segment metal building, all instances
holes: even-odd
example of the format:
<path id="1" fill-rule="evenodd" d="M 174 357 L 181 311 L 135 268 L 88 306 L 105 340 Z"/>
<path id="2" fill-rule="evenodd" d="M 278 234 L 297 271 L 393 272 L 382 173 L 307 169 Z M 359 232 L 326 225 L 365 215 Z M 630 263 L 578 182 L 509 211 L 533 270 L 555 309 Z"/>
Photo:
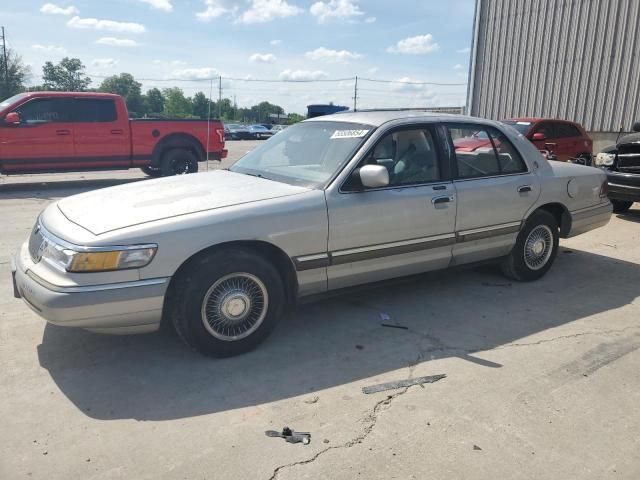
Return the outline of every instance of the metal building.
<path id="1" fill-rule="evenodd" d="M 629 131 L 634 122 L 640 119 L 640 0 L 476 0 L 476 5 L 467 106 L 472 115 L 496 119 L 527 116 L 565 119 L 581 123 L 594 139 L 594 151 L 615 139 L 620 128 Z"/>

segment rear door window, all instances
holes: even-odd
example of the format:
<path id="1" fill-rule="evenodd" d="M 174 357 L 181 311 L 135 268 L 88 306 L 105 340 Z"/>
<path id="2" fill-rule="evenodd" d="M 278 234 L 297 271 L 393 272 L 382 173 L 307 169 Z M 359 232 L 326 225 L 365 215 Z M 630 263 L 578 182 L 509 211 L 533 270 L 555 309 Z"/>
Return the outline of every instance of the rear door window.
<path id="1" fill-rule="evenodd" d="M 59 98 L 38 98 L 22 105 L 16 110 L 19 114 L 23 123 L 31 125 L 51 123 L 71 122 L 71 105 L 69 99 Z"/>
<path id="2" fill-rule="evenodd" d="M 75 106 L 74 111 L 75 109 L 74 121 L 80 123 L 90 123 L 113 122 L 117 120 L 117 114 L 115 101 L 110 99 L 90 99 L 76 98 L 74 102 Z"/>

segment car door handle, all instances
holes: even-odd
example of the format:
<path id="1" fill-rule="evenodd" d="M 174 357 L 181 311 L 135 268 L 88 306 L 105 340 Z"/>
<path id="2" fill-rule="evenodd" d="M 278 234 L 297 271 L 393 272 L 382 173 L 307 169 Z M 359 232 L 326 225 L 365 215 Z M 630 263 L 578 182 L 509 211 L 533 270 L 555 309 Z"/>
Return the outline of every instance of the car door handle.
<path id="1" fill-rule="evenodd" d="M 523 186 L 519 186 L 517 190 L 519 192 L 517 193 L 522 193 L 531 192 L 532 190 L 531 186 L 529 185 L 521 185 Z"/>
<path id="2" fill-rule="evenodd" d="M 56 130 L 56 134 L 62 136 L 66 135 L 70 135 L 71 133 L 71 131 L 66 129 L 58 129 L 60 130 Z"/>
<path id="3" fill-rule="evenodd" d="M 441 196 L 433 197 L 431 201 L 433 205 L 441 204 L 446 203 L 453 202 L 454 200 L 454 196 L 452 195 L 444 195 L 446 196 Z"/>
<path id="4" fill-rule="evenodd" d="M 121 135 L 125 132 L 121 129 L 112 129 L 111 132 L 111 134 L 117 135 Z"/>

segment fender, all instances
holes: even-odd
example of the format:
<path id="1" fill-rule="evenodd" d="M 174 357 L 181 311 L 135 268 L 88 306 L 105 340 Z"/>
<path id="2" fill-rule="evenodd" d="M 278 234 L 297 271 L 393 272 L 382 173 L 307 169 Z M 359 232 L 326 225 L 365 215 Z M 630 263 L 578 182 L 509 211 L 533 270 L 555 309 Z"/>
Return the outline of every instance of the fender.
<path id="1" fill-rule="evenodd" d="M 196 155 L 199 162 L 205 160 L 206 156 L 204 148 L 199 140 L 191 134 L 185 133 L 172 133 L 160 139 L 155 146 L 153 150 L 152 157 L 151 166 L 158 168 L 163 155 L 167 150 L 177 148 L 184 148 L 193 151 Z"/>

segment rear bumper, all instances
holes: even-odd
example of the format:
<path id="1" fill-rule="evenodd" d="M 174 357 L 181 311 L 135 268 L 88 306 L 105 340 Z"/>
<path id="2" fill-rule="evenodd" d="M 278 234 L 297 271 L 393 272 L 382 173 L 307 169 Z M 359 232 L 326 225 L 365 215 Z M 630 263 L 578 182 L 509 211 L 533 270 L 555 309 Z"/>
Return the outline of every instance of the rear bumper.
<path id="1" fill-rule="evenodd" d="M 220 151 L 212 151 L 208 153 L 208 159 L 211 160 L 221 160 L 227 158 L 228 152 L 228 150 L 224 149 Z"/>
<path id="2" fill-rule="evenodd" d="M 571 218 L 571 228 L 566 238 L 569 238 L 586 232 L 606 225 L 610 220 L 612 213 L 612 207 L 611 203 L 607 201 L 606 203 L 578 210 L 570 212 Z"/>
<path id="3" fill-rule="evenodd" d="M 27 306 L 50 323 L 57 325 L 79 327 L 102 333 L 126 334 L 131 333 L 144 333 L 157 330 L 160 324 L 164 299 L 169 280 L 165 278 L 96 285 L 63 287 L 50 284 L 29 271 L 21 253 L 12 264 L 12 272 L 15 296 L 23 299 Z"/>
<path id="4" fill-rule="evenodd" d="M 608 197 L 616 200 L 637 202 L 640 201 L 640 174 L 624 173 L 605 170 L 608 182 Z"/>

